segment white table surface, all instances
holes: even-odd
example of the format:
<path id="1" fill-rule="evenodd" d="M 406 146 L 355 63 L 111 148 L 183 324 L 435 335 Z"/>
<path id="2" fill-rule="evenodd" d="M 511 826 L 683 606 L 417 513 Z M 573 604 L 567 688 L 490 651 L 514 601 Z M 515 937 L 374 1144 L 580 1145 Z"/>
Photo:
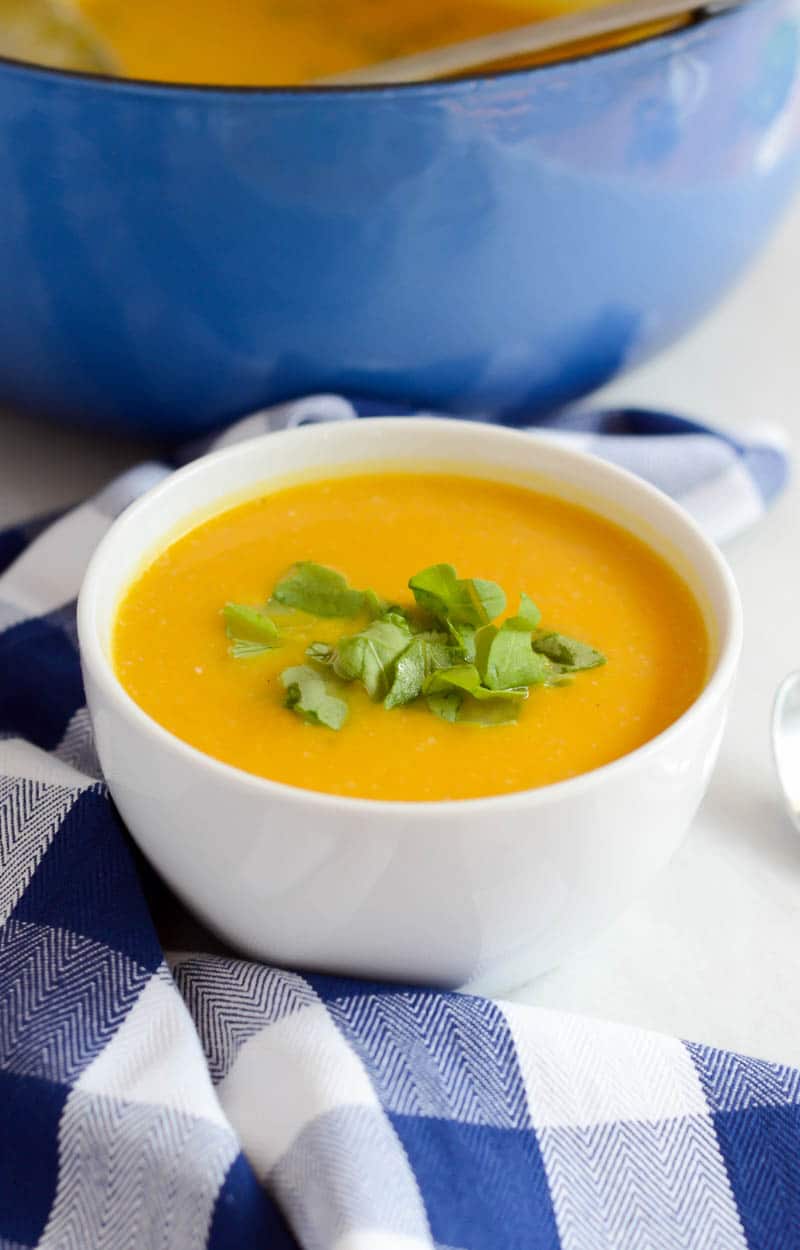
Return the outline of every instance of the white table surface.
<path id="1" fill-rule="evenodd" d="M 800 662 L 800 476 L 768 517 L 726 549 L 744 601 L 746 636 L 742 667 L 729 727 L 709 795 L 681 851 L 647 894 L 580 956 L 516 993 L 518 1000 L 630 1022 L 800 1066 L 800 842 L 781 809 L 773 775 L 768 736 L 771 703 L 778 680 Z M 600 393 L 601 400 L 668 408 L 731 427 L 763 422 L 782 424 L 794 439 L 800 434 L 800 347 L 800 203 L 769 248 L 733 294 L 693 334 L 657 360 Z M 151 450 L 143 444 L 104 442 L 95 435 L 62 429 L 0 413 L 0 525 L 78 499 Z"/>

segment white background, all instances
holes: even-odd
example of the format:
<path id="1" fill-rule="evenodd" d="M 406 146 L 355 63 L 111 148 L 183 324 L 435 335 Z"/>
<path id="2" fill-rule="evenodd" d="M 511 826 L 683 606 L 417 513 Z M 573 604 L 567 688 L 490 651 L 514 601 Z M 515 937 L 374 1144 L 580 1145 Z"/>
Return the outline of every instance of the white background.
<path id="1" fill-rule="evenodd" d="M 710 793 L 682 850 L 651 890 L 585 953 L 516 994 L 519 1000 L 620 1020 L 800 1065 L 800 843 L 779 803 L 768 738 L 771 702 L 779 680 L 800 661 L 800 477 L 767 518 L 726 548 L 744 601 L 746 637 L 742 667 L 732 717 Z M 601 393 L 600 400 L 671 409 L 731 428 L 779 424 L 800 443 L 800 205 L 734 293 L 692 335 L 656 361 Z M 95 435 L 59 429 L 10 414 L 0 414 L 0 525 L 75 501 L 152 450 L 130 442 L 105 443 Z"/>

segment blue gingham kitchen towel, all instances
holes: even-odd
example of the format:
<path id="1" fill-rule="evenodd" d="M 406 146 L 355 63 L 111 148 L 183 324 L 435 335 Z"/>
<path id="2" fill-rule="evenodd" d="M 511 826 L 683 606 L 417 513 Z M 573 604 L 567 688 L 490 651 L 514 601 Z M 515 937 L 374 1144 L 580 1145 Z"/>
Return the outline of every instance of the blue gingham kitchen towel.
<path id="1" fill-rule="evenodd" d="M 84 706 L 75 641 L 74 601 L 84 564 L 115 512 L 164 470 L 153 464 L 125 475 L 95 499 L 58 519 L 21 527 L 1 537 L 0 609 L 0 1250 L 285 1250 L 731 1250 L 792 1250 L 800 1245 L 800 1072 L 625 1027 L 475 997 L 293 973 L 213 953 L 162 953 L 131 851 L 99 774 Z M 755 519 L 783 481 L 787 463 L 779 448 L 739 443 L 672 418 L 632 413 L 570 419 L 570 437 L 641 470 L 686 502 L 719 537 Z M 220 441 L 289 423 L 354 415 L 345 401 L 323 396 L 248 419 Z"/>

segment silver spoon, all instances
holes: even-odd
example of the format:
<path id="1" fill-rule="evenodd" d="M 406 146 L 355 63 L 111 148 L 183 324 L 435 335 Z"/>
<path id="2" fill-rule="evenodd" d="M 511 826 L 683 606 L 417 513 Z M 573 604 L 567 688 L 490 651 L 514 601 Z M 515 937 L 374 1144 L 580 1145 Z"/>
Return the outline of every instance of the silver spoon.
<path id="1" fill-rule="evenodd" d="M 786 809 L 795 827 L 800 831 L 800 670 L 787 675 L 779 687 L 774 701 L 772 721 L 772 743 L 774 760 Z"/>
<path id="2" fill-rule="evenodd" d="M 747 0 L 710 0 L 706 3 L 689 0 L 618 0 L 587 11 L 571 13 L 420 53 L 393 59 L 314 80 L 314 85 L 363 85 L 421 81 L 456 75 L 489 66 L 494 62 L 531 56 L 582 40 L 604 36 L 666 19 L 684 17 L 688 20 L 701 15 L 709 15 L 740 6 Z"/>

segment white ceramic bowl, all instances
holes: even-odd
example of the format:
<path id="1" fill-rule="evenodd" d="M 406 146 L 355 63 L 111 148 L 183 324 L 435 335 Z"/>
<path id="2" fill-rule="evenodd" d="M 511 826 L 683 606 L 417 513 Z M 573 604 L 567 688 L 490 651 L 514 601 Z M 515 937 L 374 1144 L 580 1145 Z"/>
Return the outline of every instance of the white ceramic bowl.
<path id="1" fill-rule="evenodd" d="M 78 625 L 86 688 L 100 759 L 112 794 L 136 842 L 179 897 L 213 930 L 245 953 L 279 964 L 501 992 L 558 962 L 616 916 L 664 865 L 679 844 L 705 791 L 718 749 L 740 648 L 741 614 L 735 583 L 719 552 L 682 510 L 662 494 L 624 471 L 545 439 L 481 424 L 445 420 L 393 418 L 327 425 L 267 435 L 203 458 L 178 472 L 136 502 L 115 523 L 92 559 L 79 599 Z M 177 533 L 236 499 L 261 492 L 291 473 L 403 461 L 527 485 L 582 503 L 625 526 L 665 556 L 690 585 L 703 609 L 712 641 L 711 672 L 705 688 L 687 712 L 662 734 L 622 759 L 577 778 L 535 790 L 477 800 L 419 803 L 350 799 L 306 791 L 252 776 L 206 756 L 159 726 L 129 698 L 114 675 L 108 654 L 118 599 L 144 561 Z"/>

